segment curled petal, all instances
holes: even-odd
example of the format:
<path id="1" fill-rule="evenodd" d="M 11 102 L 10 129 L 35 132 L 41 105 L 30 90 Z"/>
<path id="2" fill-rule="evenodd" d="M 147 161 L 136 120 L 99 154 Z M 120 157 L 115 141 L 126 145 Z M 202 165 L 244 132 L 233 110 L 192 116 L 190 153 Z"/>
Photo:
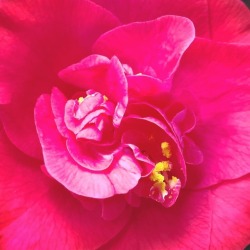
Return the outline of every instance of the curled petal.
<path id="1" fill-rule="evenodd" d="M 94 198 L 107 198 L 117 194 L 122 194 L 126 193 L 136 185 L 141 176 L 141 169 L 130 150 L 121 149 L 115 156 L 114 160 L 112 162 L 112 154 L 105 159 L 105 155 L 101 156 L 101 158 L 109 168 L 106 172 L 102 171 L 97 173 L 86 168 L 95 166 L 94 155 L 92 159 L 82 158 L 77 153 L 74 157 L 79 156 L 79 160 L 89 160 L 84 162 L 86 169 L 78 164 L 67 151 L 65 138 L 61 136 L 57 129 L 54 119 L 50 104 L 50 96 L 43 95 L 38 99 L 35 110 L 36 126 L 43 151 L 45 166 L 49 175 L 54 178 L 72 192 L 76 194 Z M 95 165 L 102 167 L 102 163 L 99 165 Z M 73 153 L 77 152 L 74 148 Z M 71 146 L 74 145 L 72 141 Z"/>
<path id="2" fill-rule="evenodd" d="M 97 55 L 91 55 L 80 62 L 65 69 L 60 72 L 59 75 L 62 79 L 75 85 L 87 90 L 92 89 L 99 92 L 117 104 L 114 113 L 113 122 L 115 126 L 119 126 L 126 109 L 128 101 L 128 86 L 127 81 L 125 75 L 124 68 L 116 57 L 112 57 L 111 60 L 103 56 Z"/>
<path id="3" fill-rule="evenodd" d="M 186 18 L 175 16 L 165 16 L 155 20 L 141 23 L 134 23 L 118 27 L 102 35 L 97 41 L 94 46 L 94 51 L 109 57 L 116 55 L 120 58 L 121 61 L 126 63 L 132 67 L 135 73 L 142 73 L 157 77 L 163 80 L 170 78 L 176 68 L 183 53 L 194 39 L 195 33 L 192 22 Z"/>

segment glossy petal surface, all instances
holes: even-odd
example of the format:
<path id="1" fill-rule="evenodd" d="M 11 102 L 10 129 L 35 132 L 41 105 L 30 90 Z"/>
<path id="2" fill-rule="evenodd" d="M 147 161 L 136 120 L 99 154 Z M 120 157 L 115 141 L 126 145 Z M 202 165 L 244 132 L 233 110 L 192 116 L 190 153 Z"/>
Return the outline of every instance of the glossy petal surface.
<path id="1" fill-rule="evenodd" d="M 0 244 L 3 249 L 23 250 L 30 249 L 66 249 L 70 250 L 75 249 L 95 249 L 105 243 L 116 235 L 125 225 L 129 217 L 128 212 L 124 211 L 116 220 L 108 221 L 103 220 L 98 214 L 85 210 L 75 198 L 68 192 L 58 184 L 44 175 L 38 167 L 40 163 L 25 156 L 10 144 L 1 130 L 0 151 L 1 156 L 0 173 Z"/>
<path id="2" fill-rule="evenodd" d="M 191 133 L 191 137 L 204 154 L 204 159 L 201 165 L 188 167 L 190 185 L 201 187 L 208 186 L 224 180 L 237 178 L 250 172 L 249 164 L 250 156 L 248 143 L 250 139 L 249 123 L 250 97 L 250 87 L 249 82 L 250 70 L 249 66 L 250 54 L 250 48 L 246 46 L 228 45 L 215 43 L 200 39 L 197 40 L 183 58 L 182 62 L 174 79 L 173 88 L 173 93 L 195 112 L 198 119 L 194 133 Z"/>
<path id="3" fill-rule="evenodd" d="M 24 152 L 33 157 L 41 158 L 40 147 L 34 125 L 33 108 L 36 100 L 40 94 L 49 91 L 54 85 L 59 85 L 68 90 L 71 89 L 57 79 L 57 75 L 58 71 L 71 64 L 79 60 L 90 53 L 90 48 L 95 39 L 104 32 L 117 25 L 118 23 L 115 17 L 110 13 L 88 1 L 46 1 L 4 1 L 0 3 L 1 36 L 2 38 L 0 44 L 1 48 L 0 85 L 2 99 L 0 103 L 11 103 L 1 108 L 1 118 L 6 132 L 11 141 Z"/>
<path id="4" fill-rule="evenodd" d="M 122 60 L 122 62 L 132 66 L 134 73 L 142 73 L 157 77 L 164 80 L 169 78 L 175 70 L 178 64 L 180 57 L 194 39 L 194 28 L 191 22 L 186 18 L 174 16 L 165 16 L 152 21 L 130 24 L 116 28 L 102 35 L 97 41 L 94 46 L 94 51 L 98 53 L 103 54 L 109 57 L 116 55 Z"/>
<path id="5" fill-rule="evenodd" d="M 123 23 L 128 23 L 138 21 L 147 21 L 165 15 L 175 15 L 187 17 L 193 22 L 196 30 L 196 35 L 218 41 L 248 43 L 250 38 L 250 13 L 248 8 L 239 0 L 229 0 L 225 1 L 209 0 L 192 0 L 188 1 L 184 0 L 120 0 L 113 1 L 99 0 L 94 0 L 94 1 L 115 13 Z"/>

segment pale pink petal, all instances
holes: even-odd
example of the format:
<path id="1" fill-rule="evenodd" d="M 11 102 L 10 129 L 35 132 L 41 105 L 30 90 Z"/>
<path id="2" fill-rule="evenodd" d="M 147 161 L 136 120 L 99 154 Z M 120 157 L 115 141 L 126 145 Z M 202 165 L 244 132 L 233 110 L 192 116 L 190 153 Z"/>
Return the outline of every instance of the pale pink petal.
<path id="1" fill-rule="evenodd" d="M 86 90 L 91 89 L 99 92 L 105 96 L 110 100 L 115 103 L 117 103 L 114 114 L 113 121 L 114 125 L 117 126 L 119 125 L 124 114 L 128 101 L 128 86 L 123 67 L 119 61 L 117 57 L 112 57 L 110 60 L 103 56 L 97 55 L 91 55 L 80 62 L 67 68 L 63 70 L 59 73 L 60 78 L 65 81 L 80 87 Z"/>
<path id="2" fill-rule="evenodd" d="M 72 152 L 76 153 L 76 157 L 78 153 L 73 150 L 69 153 L 67 150 L 65 138 L 63 138 L 57 130 L 50 104 L 50 96 L 43 95 L 38 100 L 35 109 L 35 116 L 38 135 L 42 146 L 45 166 L 49 174 L 67 188 L 67 189 L 76 194 L 88 197 L 101 199 L 110 197 L 116 194 L 123 194 L 135 187 L 141 176 L 141 170 L 139 165 L 131 152 L 120 152 L 115 158 L 111 165 L 112 155 L 100 155 L 101 160 L 105 162 L 106 167 L 110 164 L 110 166 L 107 172 L 97 171 L 90 171 L 89 168 L 95 166 L 95 162 L 91 155 L 82 155 L 85 157 L 89 157 L 90 159 L 85 158 L 87 167 L 81 166 L 72 158 Z"/>
<path id="3" fill-rule="evenodd" d="M 73 159 L 83 168 L 94 171 L 99 171 L 107 169 L 111 164 L 113 160 L 114 156 L 112 153 L 108 153 L 104 154 L 101 152 L 104 151 L 103 148 L 99 147 L 95 144 L 93 144 L 89 142 L 82 142 L 84 143 L 79 142 L 74 139 L 69 138 L 68 140 L 67 138 L 66 144 L 68 152 Z"/>
<path id="4" fill-rule="evenodd" d="M 95 125 L 91 125 L 83 129 L 77 134 L 76 139 L 84 139 L 96 141 L 101 141 L 102 139 L 102 133 Z"/>
<path id="5" fill-rule="evenodd" d="M 141 168 L 138 162 L 134 156 L 131 153 L 130 149 L 124 149 L 123 152 L 120 152 L 120 155 L 118 155 L 112 164 L 113 169 L 107 175 L 108 178 L 113 185 L 114 191 L 114 193 L 119 194 L 126 194 L 126 193 L 137 185 L 139 180 L 141 177 Z"/>
<path id="6" fill-rule="evenodd" d="M 152 21 L 128 24 L 114 29 L 102 35 L 97 41 L 94 46 L 94 52 L 96 52 L 111 57 L 115 55 L 124 63 L 130 65 L 135 73 L 143 73 L 163 79 L 169 78 L 175 70 L 182 55 L 193 40 L 195 35 L 194 32 L 194 28 L 192 22 L 186 18 L 175 16 L 165 16 Z"/>

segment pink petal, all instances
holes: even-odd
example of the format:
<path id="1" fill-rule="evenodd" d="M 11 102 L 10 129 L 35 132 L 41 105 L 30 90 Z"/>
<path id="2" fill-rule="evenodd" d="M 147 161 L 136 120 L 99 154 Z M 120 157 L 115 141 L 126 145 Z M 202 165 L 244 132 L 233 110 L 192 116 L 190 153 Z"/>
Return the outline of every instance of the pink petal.
<path id="1" fill-rule="evenodd" d="M 64 121 L 66 125 L 67 129 L 71 130 L 74 134 L 78 134 L 86 125 L 95 119 L 99 117 L 98 116 L 105 113 L 105 110 L 103 109 L 97 109 L 92 112 L 91 112 L 88 114 L 82 119 L 77 119 L 75 116 L 75 112 L 77 109 L 78 104 L 76 100 L 70 100 L 66 102 L 65 108 Z M 78 112 L 78 116 L 79 114 L 81 112 Z"/>
<path id="2" fill-rule="evenodd" d="M 67 137 L 69 136 L 69 132 L 64 120 L 64 116 L 65 106 L 67 102 L 67 100 L 66 98 L 60 90 L 56 88 L 54 88 L 52 89 L 51 98 L 51 106 L 53 114 L 55 118 L 54 119 L 58 130 L 61 134 L 62 136 Z"/>
<path id="3" fill-rule="evenodd" d="M 132 219 L 123 232 L 101 249 L 127 250 L 132 249 L 144 249 L 148 250 L 155 249 L 159 250 L 170 249 L 181 249 L 185 250 L 192 249 L 207 249 L 209 244 L 210 222 L 211 218 L 210 203 L 208 193 L 208 191 L 193 192 L 183 191 L 181 195 L 173 207 L 165 209 L 166 208 L 151 201 L 143 203 L 139 209 L 134 211 Z"/>
<path id="4" fill-rule="evenodd" d="M 93 125 L 89 126 L 83 129 L 77 134 L 76 139 L 84 139 L 96 141 L 101 141 L 102 139 L 102 133 L 95 125 L 91 126 Z"/>
<path id="5" fill-rule="evenodd" d="M 113 169 L 107 175 L 107 176 L 113 185 L 114 191 L 115 189 L 114 193 L 119 194 L 125 194 L 137 185 L 139 180 L 141 177 L 141 168 L 136 159 L 131 153 L 130 149 L 125 148 L 120 154 L 114 161 L 112 164 Z"/>
<path id="6" fill-rule="evenodd" d="M 104 151 L 101 147 L 99 147 L 95 144 L 87 143 L 85 142 L 81 143 L 69 138 L 66 142 L 66 144 L 68 152 L 73 159 L 83 168 L 90 170 L 97 171 L 108 169 L 112 162 L 114 157 L 112 153 L 108 154 L 103 154 L 99 151 L 103 150 Z"/>
<path id="7" fill-rule="evenodd" d="M 194 249 L 244 249 L 249 242 L 250 220 L 250 200 L 248 195 L 246 195 L 250 187 L 250 176 L 235 181 L 227 182 L 210 190 L 190 191 L 183 190 L 179 198 L 173 207 L 167 209 L 156 205 L 151 202 L 145 202 L 138 211 L 134 211 L 133 218 L 128 225 L 125 230 L 109 243 L 100 249 L 102 250 L 107 249 L 121 250 L 130 249 L 155 249 L 159 250 L 168 249 L 181 249 L 185 250 Z"/>
<path id="8" fill-rule="evenodd" d="M 118 218 L 111 221 L 104 221 L 100 216 L 86 210 L 81 206 L 78 200 L 74 198 L 65 189 L 48 178 L 39 170 L 39 162 L 25 156 L 9 143 L 5 135 L 1 131 L 0 144 L 0 152 L 1 156 L 0 171 L 0 244 L 2 249 L 24 250 L 29 249 L 46 249 L 50 250 L 59 249 L 96 249 L 114 237 L 124 226 L 127 222 L 129 215 L 127 211 L 123 212 Z"/>
<path id="9" fill-rule="evenodd" d="M 135 187 L 141 176 L 141 170 L 136 160 L 133 156 L 131 152 L 120 152 L 115 158 L 107 172 L 101 171 L 94 172 L 88 169 L 96 163 L 101 163 L 95 160 L 93 154 L 89 155 L 82 152 L 84 156 L 82 160 L 85 160 L 86 166 L 81 166 L 72 158 L 74 152 L 74 157 L 78 157 L 78 153 L 73 147 L 71 152 L 68 153 L 65 140 L 59 133 L 54 122 L 54 119 L 50 105 L 50 100 L 49 96 L 43 95 L 38 100 L 35 109 L 35 116 L 38 135 L 42 146 L 44 158 L 45 166 L 49 174 L 67 188 L 67 189 L 76 194 L 88 197 L 101 199 L 110 197 L 116 194 L 123 194 Z M 105 167 L 109 166 L 113 157 L 112 154 L 106 155 L 100 155 L 99 158 L 105 163 Z M 80 155 L 78 160 L 81 160 Z"/>
<path id="10" fill-rule="evenodd" d="M 110 57 L 114 55 L 118 56 L 122 63 L 126 63 L 132 67 L 135 73 L 144 73 L 164 79 L 169 78 L 175 70 L 182 55 L 194 38 L 194 28 L 191 22 L 186 18 L 174 16 L 165 16 L 152 21 L 140 23 L 135 23 L 122 26 L 114 29 L 102 35 L 97 41 L 94 46 L 94 51 L 107 56 Z"/>
<path id="11" fill-rule="evenodd" d="M 45 166 L 47 170 L 50 175 L 61 183 L 68 189 L 74 193 L 85 196 L 89 197 L 98 198 L 104 198 L 114 195 L 114 190 L 112 184 L 105 174 L 101 173 L 99 174 L 95 174 L 82 169 L 73 159 L 69 154 L 66 147 L 66 144 L 63 138 L 59 133 L 54 122 L 52 112 L 50 106 L 49 96 L 41 96 L 39 99 L 35 108 L 35 115 L 36 123 L 38 134 L 43 150 Z"/>
<path id="12" fill-rule="evenodd" d="M 1 82 L 0 84 L 1 94 L 3 92 L 3 99 L 0 99 L 0 103 L 12 102 L 9 106 L 1 107 L 6 114 L 0 116 L 9 138 L 20 150 L 33 157 L 40 158 L 41 151 L 34 124 L 33 109 L 36 100 L 40 94 L 50 91 L 52 85 L 59 85 L 69 91 L 73 91 L 71 87 L 67 86 L 57 79 L 57 74 L 59 70 L 79 60 L 90 53 L 90 48 L 98 36 L 111 28 L 116 26 L 118 22 L 112 14 L 97 6 L 89 1 L 73 1 L 68 0 L 64 1 L 57 0 L 52 2 L 48 1 L 25 1 L 18 2 L 14 1 L 1 1 L 0 12 L 1 18 L 0 33 L 2 38 L 0 42 L 0 56 L 1 60 L 0 73 Z"/>
<path id="13" fill-rule="evenodd" d="M 147 75 L 134 75 L 130 76 L 127 76 L 129 93 L 129 97 L 133 99 L 135 97 L 137 101 L 141 98 L 140 97 L 145 100 L 145 97 L 156 97 L 165 93 L 169 92 L 169 90 L 171 86 L 166 84 L 157 78 L 152 77 Z"/>
<path id="14" fill-rule="evenodd" d="M 128 100 L 127 93 L 127 81 L 124 72 L 124 68 L 116 57 L 112 57 L 110 61 L 106 57 L 98 55 L 91 55 L 80 62 L 65 69 L 60 72 L 59 75 L 63 80 L 80 87 L 86 90 L 91 89 L 99 92 L 104 95 L 113 102 L 117 103 L 116 108 L 114 113 L 113 122 L 115 126 L 118 126 L 124 114 L 127 104 Z"/>
<path id="15" fill-rule="evenodd" d="M 188 164 L 198 165 L 203 163 L 204 158 L 203 153 L 200 149 L 188 136 L 184 136 L 183 139 L 183 153 L 185 161 Z"/>
<path id="16" fill-rule="evenodd" d="M 161 143 L 165 141 L 169 142 L 171 145 L 171 149 L 173 156 L 171 159 L 173 165 L 172 174 L 177 177 L 181 179 L 182 186 L 185 186 L 186 182 L 186 166 L 181 149 L 179 143 L 176 138 L 172 136 L 170 137 L 167 129 L 165 124 L 162 124 L 159 120 L 149 117 L 144 118 L 131 115 L 125 118 L 122 125 L 123 125 L 122 130 L 123 130 L 121 142 L 129 145 L 131 144 L 136 145 L 145 155 L 149 157 L 152 162 L 156 163 L 165 159 L 162 154 Z M 142 173 L 143 176 L 146 173 Z"/>
<path id="17" fill-rule="evenodd" d="M 213 188 L 211 192 L 212 200 L 213 204 L 212 217 L 211 239 L 210 246 L 211 249 L 244 249 L 250 242 L 250 198 L 248 194 L 250 187 L 250 174 L 244 178 L 229 182 L 217 187 Z"/>
<path id="18" fill-rule="evenodd" d="M 185 55 L 175 76 L 173 86 L 173 92 L 177 98 L 191 109 L 195 111 L 198 121 L 196 127 L 190 137 L 197 145 L 203 153 L 204 157 L 203 163 L 199 166 L 192 166 L 188 167 L 189 185 L 199 187 L 205 187 L 219 182 L 225 180 L 237 178 L 250 172 L 250 167 L 249 163 L 250 157 L 248 144 L 250 139 L 249 120 L 249 100 L 250 96 L 249 75 L 250 47 L 225 44 L 218 44 L 204 40 L 198 39 L 189 49 Z"/>
<path id="19" fill-rule="evenodd" d="M 250 23 L 250 16 L 249 11 L 242 1 L 236 0 L 219 1 L 215 0 L 188 0 L 190 1 L 182 0 L 163 0 L 116 0 L 115 2 L 103 0 L 93 0 L 97 3 L 112 11 L 123 23 L 128 23 L 138 21 L 144 21 L 151 20 L 164 15 L 174 15 L 183 16 L 189 18 L 194 24 L 197 36 L 204 37 L 220 41 L 228 41 L 249 43 L 250 35 L 249 25 Z"/>
<path id="20" fill-rule="evenodd" d="M 102 209 L 102 218 L 104 218 L 106 220 L 113 220 L 122 214 L 127 207 L 127 204 L 125 199 L 124 196 L 115 196 L 110 198 L 109 198 L 101 201 Z"/>

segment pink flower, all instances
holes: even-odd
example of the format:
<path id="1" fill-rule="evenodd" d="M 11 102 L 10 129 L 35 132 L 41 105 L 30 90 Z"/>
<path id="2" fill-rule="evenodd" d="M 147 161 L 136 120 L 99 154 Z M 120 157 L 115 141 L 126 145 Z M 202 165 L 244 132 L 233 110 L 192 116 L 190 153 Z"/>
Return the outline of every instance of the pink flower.
<path id="1" fill-rule="evenodd" d="M 61 1 L 11 1 L 3 0 L 0 4 L 1 35 L 0 100 L 0 137 L 0 241 L 1 249 L 162 249 L 243 249 L 250 241 L 250 201 L 248 193 L 250 186 L 249 148 L 250 144 L 249 118 L 250 102 L 250 29 L 250 12 L 239 0 L 221 1 L 185 1 L 97 0 L 93 2 L 83 0 Z"/>

